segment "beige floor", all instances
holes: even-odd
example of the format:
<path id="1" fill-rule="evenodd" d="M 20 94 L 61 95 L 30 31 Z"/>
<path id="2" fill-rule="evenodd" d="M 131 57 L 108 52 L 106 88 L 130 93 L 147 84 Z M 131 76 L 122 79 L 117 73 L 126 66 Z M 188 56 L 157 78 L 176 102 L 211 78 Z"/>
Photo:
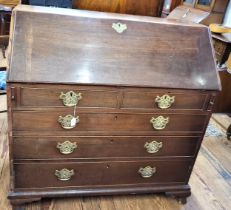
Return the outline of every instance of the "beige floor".
<path id="1" fill-rule="evenodd" d="M 128 196 L 118 196 L 94 197 L 62 199 L 53 199 L 27 205 L 27 209 L 34 210 L 44 209 L 45 210 L 231 210 L 231 204 L 231 142 L 227 141 L 225 136 L 220 137 L 206 137 L 204 141 L 197 160 L 190 180 L 190 184 L 192 189 L 192 195 L 189 197 L 186 205 L 182 205 L 176 202 L 174 199 L 163 196 L 152 195 Z M 6 132 L 7 128 L 6 113 L 1 113 L 0 116 L 0 184 L 0 210 L 6 210 L 11 209 L 10 205 L 6 197 L 9 187 L 9 173 L 8 148 Z M 222 130 L 231 123 L 231 119 L 225 115 L 214 115 L 212 121 L 217 126 Z M 5 96 L 0 96 L 0 110 L 4 109 L 5 103 Z"/>

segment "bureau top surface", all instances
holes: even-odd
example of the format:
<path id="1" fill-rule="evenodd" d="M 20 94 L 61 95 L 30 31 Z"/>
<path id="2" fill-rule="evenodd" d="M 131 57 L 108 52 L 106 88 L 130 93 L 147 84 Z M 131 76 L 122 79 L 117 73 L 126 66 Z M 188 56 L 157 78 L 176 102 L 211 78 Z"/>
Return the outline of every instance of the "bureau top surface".
<path id="1" fill-rule="evenodd" d="M 45 83 L 79 84 L 148 87 L 161 87 L 191 89 L 200 89 L 217 90 L 220 86 L 216 70 L 211 44 L 210 34 L 207 27 L 200 25 L 196 25 L 169 21 L 165 19 L 108 13 L 53 8 L 49 8 L 26 6 L 21 6 L 15 8 L 13 15 L 13 21 L 11 33 L 11 39 L 9 65 L 8 82 Z M 119 33 L 112 27 L 113 23 L 119 23 L 126 24 L 127 28 L 123 33 Z"/>

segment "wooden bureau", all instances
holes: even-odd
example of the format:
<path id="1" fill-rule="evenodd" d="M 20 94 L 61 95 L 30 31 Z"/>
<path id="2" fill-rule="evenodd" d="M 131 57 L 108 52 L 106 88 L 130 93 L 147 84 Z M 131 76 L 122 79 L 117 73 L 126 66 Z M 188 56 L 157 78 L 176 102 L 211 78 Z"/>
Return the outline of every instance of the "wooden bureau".
<path id="1" fill-rule="evenodd" d="M 210 117 L 215 98 L 220 87 L 214 62 L 209 31 L 207 27 L 200 25 L 189 25 L 156 18 L 85 11 L 24 6 L 18 6 L 14 11 L 10 46 L 11 50 L 9 62 L 7 94 L 8 93 L 10 161 L 11 167 L 11 189 L 8 197 L 15 208 L 25 203 L 39 200 L 43 198 L 92 195 L 132 194 L 145 193 L 164 193 L 175 197 L 184 203 L 190 194 L 189 180 L 198 151 Z"/>

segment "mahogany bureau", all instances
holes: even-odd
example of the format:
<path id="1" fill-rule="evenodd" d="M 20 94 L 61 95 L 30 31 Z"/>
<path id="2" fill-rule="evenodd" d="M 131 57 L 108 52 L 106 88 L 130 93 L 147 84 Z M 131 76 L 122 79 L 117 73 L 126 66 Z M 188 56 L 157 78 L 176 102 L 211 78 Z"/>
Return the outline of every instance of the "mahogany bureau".
<path id="1" fill-rule="evenodd" d="M 208 28 L 201 25 L 189 25 L 156 18 L 85 11 L 24 6 L 17 6 L 13 13 L 13 22 L 10 43 L 11 49 L 8 74 L 8 105 L 10 158 L 11 170 L 11 189 L 8 197 L 14 207 L 43 198 L 92 195 L 155 193 L 164 193 L 175 197 L 184 203 L 190 194 L 189 180 L 211 113 L 215 98 L 220 86 L 216 71 Z"/>

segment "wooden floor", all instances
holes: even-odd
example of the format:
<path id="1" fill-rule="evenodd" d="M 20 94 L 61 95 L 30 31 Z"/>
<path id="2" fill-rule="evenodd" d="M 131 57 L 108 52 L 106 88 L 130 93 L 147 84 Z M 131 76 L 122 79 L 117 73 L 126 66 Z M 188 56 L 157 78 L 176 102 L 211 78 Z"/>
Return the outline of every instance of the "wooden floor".
<path id="1" fill-rule="evenodd" d="M 204 141 L 194 168 L 193 173 L 190 179 L 190 183 L 192 190 L 192 194 L 185 206 L 178 203 L 174 199 L 163 196 L 153 195 L 119 196 L 94 197 L 46 200 L 39 203 L 34 203 L 26 205 L 28 210 L 93 210 L 231 210 L 231 142 L 227 141 L 225 135 L 221 137 L 205 137 Z M 7 193 L 9 189 L 9 173 L 8 150 L 8 146 L 6 133 L 7 129 L 6 113 L 1 113 L 0 116 L 0 210 L 7 210 L 11 209 L 10 205 L 7 199 Z M 212 121 L 213 124 L 219 127 L 223 132 L 231 121 L 229 117 L 225 115 L 214 115 Z M 0 96 L 0 110 L 5 109 L 5 96 Z"/>

